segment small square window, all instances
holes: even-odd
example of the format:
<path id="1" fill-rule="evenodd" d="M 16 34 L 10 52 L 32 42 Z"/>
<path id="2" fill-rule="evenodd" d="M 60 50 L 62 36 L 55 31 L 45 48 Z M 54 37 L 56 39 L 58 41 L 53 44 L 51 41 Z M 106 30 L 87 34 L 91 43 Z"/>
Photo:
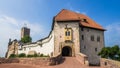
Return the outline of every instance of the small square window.
<path id="1" fill-rule="evenodd" d="M 92 34 L 91 38 L 91 41 L 94 41 L 94 36 Z"/>
<path id="2" fill-rule="evenodd" d="M 95 48 L 95 52 L 97 52 L 97 48 Z"/>
<path id="3" fill-rule="evenodd" d="M 84 44 L 84 49 L 86 49 L 86 46 Z"/>
<path id="4" fill-rule="evenodd" d="M 84 35 L 82 35 L 82 40 L 84 40 Z"/>
<path id="5" fill-rule="evenodd" d="M 86 30 L 89 32 L 89 29 Z"/>
<path id="6" fill-rule="evenodd" d="M 85 28 L 81 27 L 81 31 L 84 31 L 84 29 Z"/>
<path id="7" fill-rule="evenodd" d="M 97 37 L 97 42 L 100 42 L 100 36 Z"/>

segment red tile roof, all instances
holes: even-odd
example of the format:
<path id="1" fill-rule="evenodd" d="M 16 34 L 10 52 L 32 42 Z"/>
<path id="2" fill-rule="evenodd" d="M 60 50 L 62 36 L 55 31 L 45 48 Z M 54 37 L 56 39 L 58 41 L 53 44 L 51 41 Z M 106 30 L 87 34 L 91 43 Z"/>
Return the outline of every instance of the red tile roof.
<path id="1" fill-rule="evenodd" d="M 85 15 L 68 10 L 64 9 L 58 13 L 55 17 L 55 21 L 76 21 L 76 20 L 80 21 L 80 25 L 87 27 L 98 29 L 102 30 L 106 30 L 104 28 L 91 19 Z M 85 19 L 87 21 L 82 21 Z"/>

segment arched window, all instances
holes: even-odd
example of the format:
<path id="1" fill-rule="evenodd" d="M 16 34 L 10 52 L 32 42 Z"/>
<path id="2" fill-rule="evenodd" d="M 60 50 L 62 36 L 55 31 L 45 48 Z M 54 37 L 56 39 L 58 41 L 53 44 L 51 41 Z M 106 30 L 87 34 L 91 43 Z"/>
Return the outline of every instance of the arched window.
<path id="1" fill-rule="evenodd" d="M 84 40 L 84 35 L 82 35 L 82 40 Z"/>

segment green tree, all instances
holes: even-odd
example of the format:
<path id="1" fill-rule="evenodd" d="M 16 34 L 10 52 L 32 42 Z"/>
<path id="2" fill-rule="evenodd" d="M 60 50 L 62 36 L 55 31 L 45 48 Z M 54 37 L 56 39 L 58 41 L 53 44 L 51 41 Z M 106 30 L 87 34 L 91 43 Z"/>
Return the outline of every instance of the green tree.
<path id="1" fill-rule="evenodd" d="M 26 43 L 33 41 L 31 40 L 33 39 L 29 36 L 28 35 L 24 36 L 21 40 L 21 42 Z"/>
<path id="2" fill-rule="evenodd" d="M 120 62 L 120 51 L 119 49 L 118 55 L 118 59 Z"/>
<path id="3" fill-rule="evenodd" d="M 101 55 L 102 58 L 109 58 L 110 54 L 110 49 L 112 48 L 108 47 L 104 47 L 103 49 L 102 47 L 101 53 L 100 51 L 98 55 Z"/>
<path id="4" fill-rule="evenodd" d="M 119 50 L 119 46 L 118 45 L 114 45 L 116 46 L 111 47 L 111 52 L 109 57 L 112 59 L 115 59 L 113 60 L 117 59 Z"/>
<path id="5" fill-rule="evenodd" d="M 115 60 L 120 60 L 120 49 L 118 45 L 114 45 L 113 47 L 107 47 L 101 48 L 103 49 L 99 52 L 98 56 L 99 55 L 103 58 L 107 58 L 108 59 L 109 58 Z"/>

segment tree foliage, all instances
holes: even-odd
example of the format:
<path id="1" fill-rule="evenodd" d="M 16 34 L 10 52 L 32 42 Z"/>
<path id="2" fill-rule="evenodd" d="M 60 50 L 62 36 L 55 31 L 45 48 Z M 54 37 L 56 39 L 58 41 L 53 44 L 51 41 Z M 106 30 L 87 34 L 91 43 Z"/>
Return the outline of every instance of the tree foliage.
<path id="1" fill-rule="evenodd" d="M 21 37 L 21 42 L 26 43 L 33 41 L 31 40 L 33 39 L 29 36 L 28 35 L 24 36 L 22 39 Z"/>
<path id="2" fill-rule="evenodd" d="M 120 49 L 118 45 L 116 45 L 112 47 L 105 47 L 101 49 L 103 50 L 100 51 L 98 55 L 99 55 L 103 58 L 111 59 L 116 60 L 120 60 Z"/>

